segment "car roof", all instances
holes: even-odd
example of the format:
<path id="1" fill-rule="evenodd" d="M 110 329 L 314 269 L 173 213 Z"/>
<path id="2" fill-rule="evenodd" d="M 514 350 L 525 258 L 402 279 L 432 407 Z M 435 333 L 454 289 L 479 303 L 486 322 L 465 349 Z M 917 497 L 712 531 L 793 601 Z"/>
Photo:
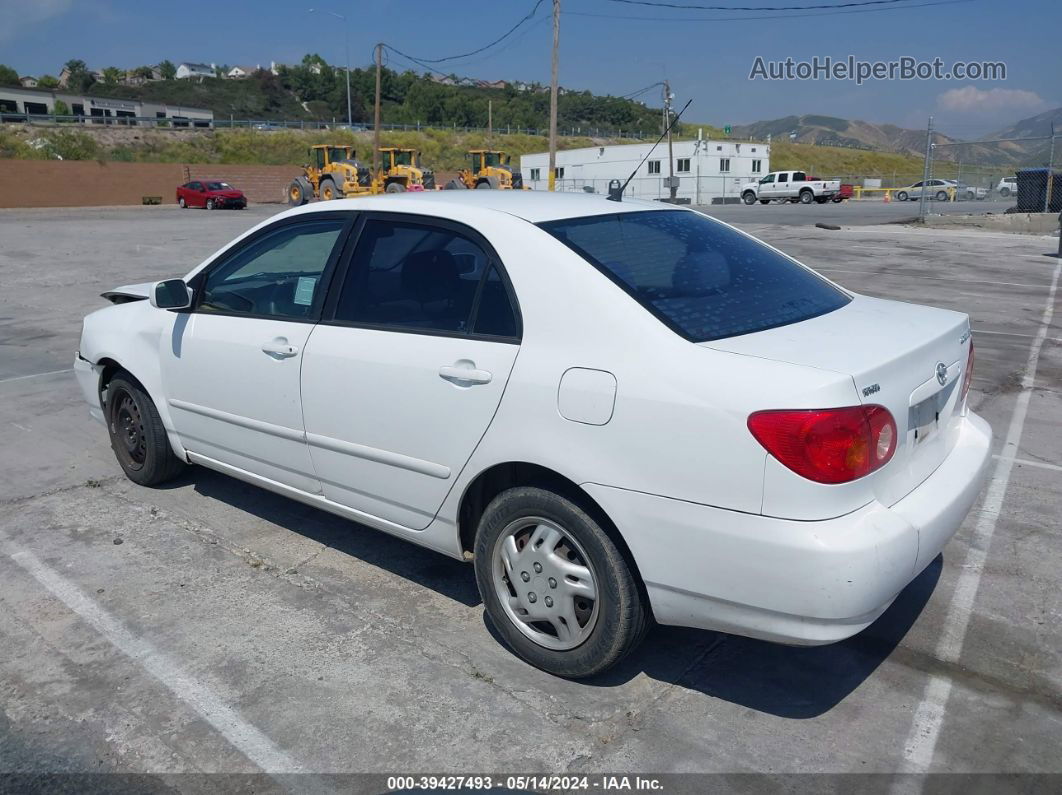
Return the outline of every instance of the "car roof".
<path id="1" fill-rule="evenodd" d="M 489 210 L 504 213 L 535 223 L 571 218 L 627 212 L 673 209 L 672 205 L 641 200 L 625 199 L 621 202 L 610 201 L 600 194 L 513 190 L 440 190 L 369 196 L 329 201 L 324 207 L 320 202 L 306 205 L 293 211 L 349 210 L 354 209 L 423 213 L 426 206 L 431 206 L 431 214 L 444 217 L 452 212 L 460 214 L 467 209 Z"/>

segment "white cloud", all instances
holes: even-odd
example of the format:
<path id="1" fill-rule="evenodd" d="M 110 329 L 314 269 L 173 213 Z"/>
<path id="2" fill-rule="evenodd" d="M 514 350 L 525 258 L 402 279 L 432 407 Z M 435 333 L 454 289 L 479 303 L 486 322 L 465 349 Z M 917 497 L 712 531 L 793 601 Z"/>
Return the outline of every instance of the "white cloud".
<path id="1" fill-rule="evenodd" d="M 970 85 L 962 88 L 952 89 L 940 94 L 937 99 L 937 106 L 943 110 L 972 114 L 976 113 L 989 114 L 1004 111 L 1032 111 L 1046 108 L 1048 103 L 1033 91 L 1016 89 L 993 88 L 985 90 Z"/>
<path id="2" fill-rule="evenodd" d="M 28 26 L 40 23 L 64 14 L 72 8 L 72 0 L 34 0 L 30 2 L 23 0 L 0 0 L 0 19 L 6 20 L 5 24 L 0 27 L 0 40 L 13 39 L 20 30 L 25 30 Z"/>

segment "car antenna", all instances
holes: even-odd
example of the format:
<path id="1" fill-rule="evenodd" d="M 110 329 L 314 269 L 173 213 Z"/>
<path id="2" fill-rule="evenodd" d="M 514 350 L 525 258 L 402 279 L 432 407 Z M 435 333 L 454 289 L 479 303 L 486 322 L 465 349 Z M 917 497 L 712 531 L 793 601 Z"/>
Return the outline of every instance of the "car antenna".
<path id="1" fill-rule="evenodd" d="M 610 181 L 608 195 L 607 199 L 612 201 L 621 202 L 624 190 L 637 173 L 640 168 L 651 155 L 655 149 L 669 132 L 692 102 L 691 98 L 677 114 L 648 152 L 639 163 L 624 183 L 620 187 L 619 180 L 614 179 Z"/>

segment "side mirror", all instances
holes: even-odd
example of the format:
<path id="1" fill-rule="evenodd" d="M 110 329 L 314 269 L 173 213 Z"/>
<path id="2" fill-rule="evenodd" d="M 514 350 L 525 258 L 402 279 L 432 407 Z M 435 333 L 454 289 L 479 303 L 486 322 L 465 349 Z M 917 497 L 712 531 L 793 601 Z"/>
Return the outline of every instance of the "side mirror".
<path id="1" fill-rule="evenodd" d="M 171 310 L 187 309 L 191 307 L 192 301 L 192 291 L 182 279 L 172 279 L 155 283 L 151 290 L 149 299 L 152 306 L 156 308 Z"/>

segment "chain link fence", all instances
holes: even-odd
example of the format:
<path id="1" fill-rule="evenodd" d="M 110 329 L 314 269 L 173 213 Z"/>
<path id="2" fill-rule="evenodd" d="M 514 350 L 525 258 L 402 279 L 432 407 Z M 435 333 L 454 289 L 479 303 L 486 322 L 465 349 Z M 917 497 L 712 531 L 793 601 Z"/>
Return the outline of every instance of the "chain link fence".
<path id="1" fill-rule="evenodd" d="M 0 112 L 0 122 L 39 125 L 76 124 L 146 127 L 169 129 L 224 129 L 235 128 L 252 129 L 265 132 L 276 130 L 336 130 L 373 131 L 372 123 L 355 123 L 351 125 L 341 121 L 307 120 L 280 120 L 217 118 L 201 118 L 193 116 L 172 116 L 164 118 L 153 116 L 137 116 L 130 114 L 113 116 L 37 114 L 10 112 Z M 380 123 L 380 131 L 403 131 L 440 130 L 464 133 L 493 134 L 518 134 L 549 137 L 548 129 L 499 126 L 491 129 L 456 125 L 424 124 L 418 122 L 401 124 Z M 641 140 L 648 134 L 637 131 L 592 127 L 558 128 L 558 135 L 564 137 L 584 137 Z"/>
<path id="2" fill-rule="evenodd" d="M 923 177 L 908 197 L 920 202 L 920 218 L 932 212 L 933 202 L 964 200 L 992 202 L 994 206 L 1004 212 L 1059 213 L 1062 209 L 1062 134 L 1057 133 L 1052 125 L 1048 135 L 1020 138 L 959 142 L 934 142 L 927 147 Z"/>

